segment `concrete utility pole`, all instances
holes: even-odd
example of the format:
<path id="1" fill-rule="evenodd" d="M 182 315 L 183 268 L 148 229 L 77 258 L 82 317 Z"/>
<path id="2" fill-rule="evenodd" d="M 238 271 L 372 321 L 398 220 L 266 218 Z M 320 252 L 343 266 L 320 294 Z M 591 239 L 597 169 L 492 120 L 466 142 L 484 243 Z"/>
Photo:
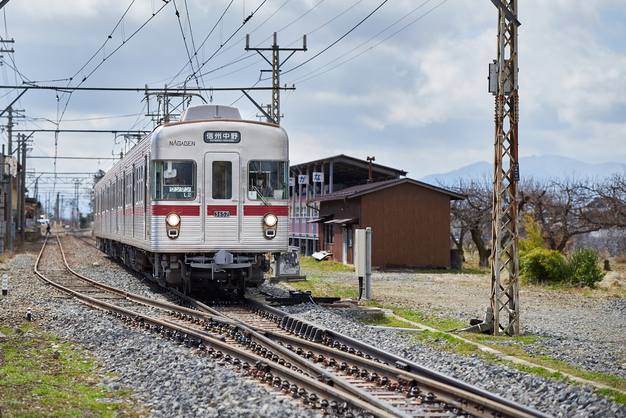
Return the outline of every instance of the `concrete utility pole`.
<path id="1" fill-rule="evenodd" d="M 25 235 L 25 212 L 26 214 L 25 206 L 26 200 L 25 193 L 26 189 L 25 185 L 26 179 L 26 141 L 27 139 L 25 134 L 21 134 L 23 135 L 18 135 L 20 146 L 20 153 L 22 170 L 21 170 L 19 175 L 18 200 L 18 208 L 19 224 L 22 240 L 24 243 Z"/>
<path id="2" fill-rule="evenodd" d="M 519 109 L 518 86 L 518 52 L 517 29 L 520 24 L 517 18 L 517 0 L 491 0 L 498 9 L 498 44 L 497 59 L 490 67 L 490 91 L 495 94 L 495 148 L 492 226 L 491 281 L 490 307 L 493 314 L 493 334 L 498 335 L 502 332 L 508 335 L 519 335 L 519 263 L 518 234 L 518 186 L 519 176 L 518 153 L 518 131 Z"/>
<path id="3" fill-rule="evenodd" d="M 60 192 L 57 192 L 55 207 L 55 219 L 54 217 L 55 222 L 55 226 L 56 226 L 60 225 L 60 221 L 59 202 L 59 198 Z"/>
<path id="4" fill-rule="evenodd" d="M 269 48 L 249 48 L 249 34 L 246 35 L 246 51 L 250 50 L 257 51 L 272 67 L 272 98 L 271 115 L 266 115 L 270 120 L 270 122 L 279 125 L 281 116 L 280 111 L 280 67 L 297 51 L 306 51 L 306 35 L 303 35 L 303 48 L 279 48 L 277 41 L 277 33 L 273 33 L 273 38 L 274 44 Z M 291 51 L 291 53 L 281 64 L 279 59 L 279 51 Z M 272 61 L 270 62 L 260 51 L 272 51 Z M 257 105 L 261 112 L 265 114 L 265 111 Z"/>
<path id="5" fill-rule="evenodd" d="M 76 219 L 76 223 L 72 225 L 79 229 L 80 224 L 79 203 L 79 187 L 81 183 L 79 179 L 75 180 L 75 201 Z M 72 209 L 72 214 L 74 210 L 75 209 Z"/>
<path id="6" fill-rule="evenodd" d="M 9 251 L 13 251 L 13 223 L 12 202 L 13 180 L 11 170 L 9 165 L 8 182 L 8 193 L 7 200 L 8 212 L 7 229 L 8 245 Z M 8 122 L 7 126 L 8 146 L 8 157 L 11 158 L 12 154 L 12 138 L 13 116 L 13 112 L 12 107 L 8 107 Z"/>

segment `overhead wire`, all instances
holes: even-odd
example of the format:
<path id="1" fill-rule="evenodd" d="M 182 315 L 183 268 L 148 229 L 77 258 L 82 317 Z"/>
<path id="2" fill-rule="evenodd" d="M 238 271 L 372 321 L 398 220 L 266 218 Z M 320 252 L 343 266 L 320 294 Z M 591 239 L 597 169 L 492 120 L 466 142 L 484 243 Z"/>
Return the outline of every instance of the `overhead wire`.
<path id="1" fill-rule="evenodd" d="M 294 67 L 287 71 L 283 72 L 283 75 L 295 70 L 310 62 L 331 48 L 338 43 L 355 30 L 381 8 L 385 4 L 386 4 L 388 0 L 385 0 L 378 6 L 358 23 L 354 26 L 347 32 L 335 41 L 309 59 Z"/>
<path id="2" fill-rule="evenodd" d="M 197 56 L 193 39 L 193 35 L 191 25 L 189 18 L 188 9 L 187 10 L 187 18 L 189 26 L 189 31 L 192 45 L 193 55 L 191 53 L 188 45 L 187 40 L 181 19 L 180 12 L 176 4 L 176 0 L 171 0 L 174 6 L 178 24 L 181 34 L 185 48 L 186 53 L 188 58 L 188 62 L 191 67 L 192 72 L 195 74 L 194 65 L 194 57 L 198 58 Z M 200 86 L 197 75 L 195 76 L 196 84 L 199 88 Z M 185 4 L 186 7 L 186 0 L 183 0 Z"/>
<path id="3" fill-rule="evenodd" d="M 220 46 L 208 59 L 204 61 L 196 71 L 200 71 L 224 46 L 229 43 L 236 34 L 245 26 L 261 7 L 265 4 L 267 0 L 263 0 L 263 1 L 242 23 Z M 189 80 L 195 76 L 195 72 L 187 76 L 187 80 Z"/>
<path id="4" fill-rule="evenodd" d="M 227 63 L 218 67 L 196 75 L 202 79 L 207 75 L 223 69 L 255 56 L 246 52 Z M 272 13 L 268 17 L 248 34 L 252 34 L 265 24 L 281 10 L 291 0 L 286 0 Z M 279 32 L 287 28 L 301 19 L 321 4 L 325 0 L 321 0 L 297 18 L 282 28 L 277 31 Z M 259 59 L 253 63 L 223 75 L 210 79 L 211 80 L 226 77 L 243 70 L 263 60 Z M 213 58 L 218 56 L 236 46 L 232 43 L 229 47 L 224 48 L 212 57 Z M 223 17 L 223 14 L 220 19 L 209 34 L 200 47 L 204 44 L 212 32 Z M 258 43 L 261 44 L 271 38 L 271 35 Z M 184 68 L 173 78 L 175 79 L 184 69 Z M 359 0 L 358 4 L 363 0 Z M 246 38 L 241 38 L 242 40 Z"/>
<path id="5" fill-rule="evenodd" d="M 290 81 L 289 83 L 302 83 L 321 75 L 349 62 L 369 51 L 388 40 L 423 18 L 448 1 L 449 0 L 444 0 L 420 16 L 387 37 L 356 55 L 338 63 L 336 61 L 358 49 L 389 29 L 408 17 L 412 14 L 431 1 L 432 0 L 426 0 L 426 1 L 392 24 L 356 47 L 336 58 L 333 61 L 322 66 L 317 69 L 295 79 Z M 336 62 L 336 65 L 324 71 L 309 77 L 308 76 Z"/>
<path id="6" fill-rule="evenodd" d="M 213 33 L 217 27 L 224 17 L 227 12 L 230 8 L 234 1 L 235 0 L 231 0 L 221 15 L 198 48 L 199 49 L 194 49 L 194 54 L 197 54 L 199 51 L 205 44 L 209 38 Z M 187 62 L 176 75 L 171 78 L 169 84 L 173 83 L 176 78 L 188 67 L 186 66 L 191 64 L 191 62 Z M 194 71 L 192 67 L 192 72 Z"/>
<path id="7" fill-rule="evenodd" d="M 291 22 L 285 26 L 276 31 L 276 32 L 280 32 L 286 29 L 294 24 L 311 12 L 316 8 L 322 3 L 324 2 L 324 0 L 320 0 L 320 1 L 296 19 Z"/>
<path id="8" fill-rule="evenodd" d="M 247 52 L 235 58 L 229 62 L 221 66 L 200 74 L 198 76 L 202 78 L 208 74 L 215 72 L 245 60 L 252 56 Z M 281 10 L 291 0 L 286 0 L 269 16 L 255 28 L 248 34 L 252 34 L 265 24 Z M 212 55 L 209 59 L 203 62 L 202 67 L 210 60 L 233 48 L 236 44 L 231 44 L 230 46 L 223 48 L 226 44 L 225 42 L 216 53 Z M 315 5 L 283 28 L 278 31 L 283 30 L 299 20 L 314 9 L 325 0 L 321 0 Z M 222 78 L 226 76 L 231 75 L 244 69 L 249 67 L 255 63 L 233 71 L 225 75 L 214 78 Z M 263 4 L 262 4 L 247 18 L 249 19 L 252 15 L 256 13 Z M 272 37 L 270 36 L 259 42 L 259 44 L 265 42 Z M 204 44 L 212 32 L 211 31 L 203 43 Z M 175 79 L 184 69 L 184 68 L 173 78 Z M 262 61 L 261 58 L 254 63 Z M 187 80 L 191 79 L 188 75 Z M 246 38 L 241 38 L 240 41 L 244 39 Z"/>
<path id="9" fill-rule="evenodd" d="M 155 12 L 128 37 L 110 53 L 103 57 L 102 61 L 86 75 L 83 78 L 74 88 L 80 86 L 96 71 L 113 55 L 149 23 L 169 4 L 170 0 L 163 0 L 164 4 Z M 112 35 L 120 24 L 135 0 L 132 0 L 130 5 L 124 13 L 122 17 L 118 22 L 113 30 L 104 43 L 88 61 L 71 79 L 75 78 L 93 59 L 104 47 L 108 41 L 108 39 L 112 39 Z M 58 121 L 60 123 L 65 113 L 72 95 L 72 87 L 70 87 L 68 82 L 68 85 L 69 95 Z"/>
<path id="10" fill-rule="evenodd" d="M 83 71 L 96 56 L 102 51 L 103 51 L 106 45 L 110 39 L 113 39 L 113 35 L 117 29 L 121 24 L 135 2 L 137 0 L 131 0 L 131 2 L 122 15 L 104 42 L 79 70 L 70 78 L 70 81 Z"/>

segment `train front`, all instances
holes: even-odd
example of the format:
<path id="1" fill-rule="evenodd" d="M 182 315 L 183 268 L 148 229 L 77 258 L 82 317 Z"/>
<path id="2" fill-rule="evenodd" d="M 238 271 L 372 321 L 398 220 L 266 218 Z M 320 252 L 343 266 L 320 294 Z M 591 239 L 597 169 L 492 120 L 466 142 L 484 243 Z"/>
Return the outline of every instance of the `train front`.
<path id="1" fill-rule="evenodd" d="M 155 259 L 155 276 L 163 285 L 181 287 L 185 293 L 217 289 L 235 291 L 242 295 L 247 286 L 256 286 L 264 281 L 263 273 L 269 271 L 270 263 L 269 256 L 288 250 L 288 137 L 284 130 L 277 125 L 241 120 L 237 109 L 223 106 L 203 105 L 188 108 L 181 116 L 180 122 L 162 126 L 155 131 L 151 148 L 151 244 Z"/>

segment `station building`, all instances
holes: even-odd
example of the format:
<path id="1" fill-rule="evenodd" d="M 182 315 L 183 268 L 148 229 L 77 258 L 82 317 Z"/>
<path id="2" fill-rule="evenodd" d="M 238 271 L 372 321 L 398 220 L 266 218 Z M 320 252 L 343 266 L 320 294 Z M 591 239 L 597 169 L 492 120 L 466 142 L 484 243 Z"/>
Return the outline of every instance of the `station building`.
<path id="1" fill-rule="evenodd" d="M 319 239 L 319 203 L 313 201 L 316 197 L 323 196 L 355 186 L 367 183 L 370 178 L 374 182 L 399 178 L 406 176 L 407 172 L 377 164 L 372 161 L 362 160 L 348 156 L 342 154 L 322 159 L 291 166 L 290 171 L 290 216 L 289 237 L 290 245 L 299 248 L 301 254 L 308 255 L 320 250 Z"/>
<path id="2" fill-rule="evenodd" d="M 355 229 L 372 228 L 372 266 L 435 268 L 450 268 L 450 200 L 465 199 L 463 195 L 405 177 L 407 172 L 342 155 L 291 167 L 292 186 L 291 193 L 290 244 L 299 248 L 302 254 L 310 255 L 316 251 L 328 251 L 336 261 L 346 264 L 354 264 L 353 245 Z"/>

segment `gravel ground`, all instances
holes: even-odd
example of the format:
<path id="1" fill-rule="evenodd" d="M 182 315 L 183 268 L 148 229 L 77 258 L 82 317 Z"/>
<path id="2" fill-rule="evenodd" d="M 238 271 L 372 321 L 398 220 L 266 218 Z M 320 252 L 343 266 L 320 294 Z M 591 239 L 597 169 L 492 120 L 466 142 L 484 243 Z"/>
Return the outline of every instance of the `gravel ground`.
<path id="1" fill-rule="evenodd" d="M 15 329 L 25 322 L 27 306 L 32 309 L 32 320 L 46 332 L 77 343 L 106 365 L 100 372 L 101 385 L 112 390 L 130 387 L 134 404 L 145 406 L 152 417 L 269 417 L 273 418 L 320 417 L 322 416 L 296 402 L 277 400 L 264 388 L 249 380 L 233 369 L 196 352 L 142 330 L 131 328 L 99 311 L 85 306 L 44 285 L 32 272 L 39 246 L 30 247 L 31 252 L 19 254 L 0 266 L 0 273 L 10 275 L 8 296 L 0 296 L 0 325 L 15 330 L 7 335 L 0 334 L 0 343 L 12 338 L 28 338 L 28 333 L 23 334 Z M 163 297 L 140 284 L 128 284 L 137 280 L 95 250 L 75 269 L 90 273 L 90 277 L 108 284 L 156 298 Z"/>
<path id="2" fill-rule="evenodd" d="M 31 270 L 39 248 L 38 244 L 0 265 L 10 277 L 8 295 L 0 298 L 0 325 L 12 328 L 24 323 L 26 307 L 31 307 L 34 321 L 47 332 L 78 343 L 105 364 L 102 384 L 112 389 L 122 387 L 132 388 L 135 402 L 146 407 L 154 417 L 198 416 L 243 417 L 301 417 L 316 416 L 314 412 L 295 404 L 272 399 L 267 392 L 229 368 L 168 341 L 136 329 L 131 329 L 93 309 L 81 305 L 44 286 Z M 303 318 L 399 354 L 429 367 L 555 416 L 574 417 L 626 417 L 626 407 L 594 393 L 591 388 L 553 381 L 471 357 L 448 354 L 419 346 L 406 334 L 388 331 L 376 331 L 358 322 L 354 312 L 348 310 L 326 309 L 306 304 L 289 309 Z M 524 348 L 538 355 L 549 355 L 577 365 L 625 378 L 626 301 L 622 298 L 585 298 L 572 295 L 561 297 L 547 291 L 523 289 L 521 297 L 528 305 L 522 316 L 523 331 L 546 337 Z M 467 320 L 482 316 L 488 297 L 483 295 L 485 278 L 481 276 L 415 275 L 400 273 L 384 273 L 373 276 L 373 294 L 389 303 L 417 307 L 423 312 Z M 129 281 L 129 275 L 94 249 L 75 263 L 78 270 L 89 272 L 89 276 L 120 287 Z M 133 284 L 129 291 L 160 297 L 143 286 Z M 285 289 L 265 284 L 263 290 L 276 294 Z M 352 277 L 333 274 L 327 280 L 347 280 Z M 114 373 L 117 377 L 107 378 L 104 373 Z M 0 336 L 0 341 L 17 336 Z"/>

